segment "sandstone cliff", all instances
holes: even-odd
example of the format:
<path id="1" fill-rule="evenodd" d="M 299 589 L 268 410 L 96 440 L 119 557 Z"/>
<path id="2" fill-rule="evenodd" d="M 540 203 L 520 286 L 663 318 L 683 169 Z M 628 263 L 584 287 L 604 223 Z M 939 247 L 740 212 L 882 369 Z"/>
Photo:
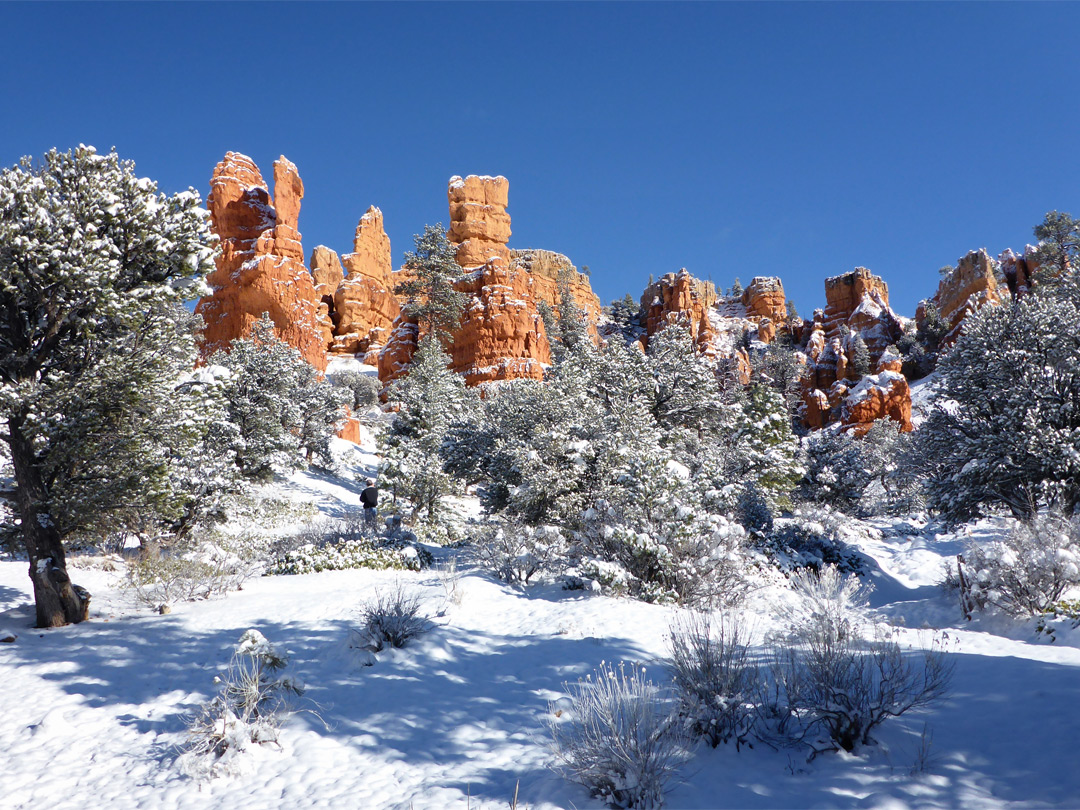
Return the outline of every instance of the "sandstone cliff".
<path id="1" fill-rule="evenodd" d="M 710 354 L 715 353 L 713 342 L 715 330 L 710 320 L 710 311 L 718 301 L 716 289 L 712 282 L 697 280 L 684 268 L 677 273 L 667 273 L 645 289 L 639 301 L 646 331 L 645 346 L 647 338 L 671 323 L 682 322 L 689 328 L 691 336 L 703 352 Z"/>
<path id="2" fill-rule="evenodd" d="M 230 151 L 214 170 L 207 202 L 214 231 L 222 241 L 216 269 L 208 278 L 213 293 L 199 301 L 196 310 L 206 323 L 201 350 L 204 357 L 219 349 L 226 348 L 232 339 L 249 335 L 252 323 L 268 312 L 278 336 L 299 350 L 304 359 L 320 370 L 325 369 L 325 325 L 319 324 L 319 300 L 312 277 L 303 263 L 301 236 L 297 228 L 303 185 L 295 166 L 283 157 L 274 162 L 274 194 L 273 198 L 254 161 L 243 155 Z"/>
<path id="3" fill-rule="evenodd" d="M 463 179 L 457 175 L 449 181 L 448 196 L 450 215 L 449 241 L 457 246 L 457 261 L 464 268 L 469 269 L 484 265 L 492 258 L 499 258 L 509 267 L 510 255 L 506 245 L 511 234 L 510 217 L 506 212 L 508 201 L 508 180 L 504 177 L 496 177 L 471 175 Z"/>

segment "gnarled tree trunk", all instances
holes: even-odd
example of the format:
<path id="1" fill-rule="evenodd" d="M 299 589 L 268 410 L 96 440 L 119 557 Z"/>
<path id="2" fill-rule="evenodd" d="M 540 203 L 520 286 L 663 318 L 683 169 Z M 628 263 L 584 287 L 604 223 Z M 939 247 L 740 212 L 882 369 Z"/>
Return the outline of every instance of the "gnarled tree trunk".
<path id="1" fill-rule="evenodd" d="M 22 429 L 25 417 L 13 417 L 8 421 L 11 457 L 16 483 L 16 508 L 20 523 L 19 527 L 29 558 L 29 575 L 33 584 L 36 608 L 37 627 L 54 627 L 85 621 L 88 617 L 90 595 L 86 590 L 72 583 L 66 569 L 66 559 L 61 537 L 49 513 L 47 492 L 31 441 L 26 437 Z"/>

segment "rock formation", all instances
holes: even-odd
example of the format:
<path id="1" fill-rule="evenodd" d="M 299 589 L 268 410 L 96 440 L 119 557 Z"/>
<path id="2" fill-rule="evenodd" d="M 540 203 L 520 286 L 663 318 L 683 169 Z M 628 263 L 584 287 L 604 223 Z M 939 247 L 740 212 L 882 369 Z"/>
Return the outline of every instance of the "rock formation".
<path id="1" fill-rule="evenodd" d="M 544 367 L 551 362 L 550 349 L 534 293 L 533 279 L 526 272 L 508 269 L 501 261 L 494 260 L 468 274 L 454 284 L 456 289 L 470 296 L 460 328 L 455 332 L 450 350 L 453 370 L 463 374 L 468 385 L 477 385 L 488 382 L 523 378 L 542 379 Z"/>
<path id="2" fill-rule="evenodd" d="M 505 246 L 510 234 L 510 218 L 506 211 L 509 184 L 504 177 L 452 177 L 448 191 L 451 224 L 448 239 L 457 246 L 456 260 L 466 272 L 454 287 L 469 296 L 460 328 L 455 331 L 449 350 L 454 370 L 463 374 L 468 385 L 523 378 L 542 379 L 544 367 L 551 363 L 550 349 L 538 307 L 543 300 L 557 313 L 559 307 L 558 280 L 565 277 L 595 339 L 601 306 L 585 275 L 579 273 L 567 257 L 554 252 L 534 249 L 512 251 Z M 378 356 L 379 378 L 386 384 L 405 373 L 420 335 L 418 326 L 401 314 L 393 324 L 392 334 Z"/>
<path id="3" fill-rule="evenodd" d="M 998 304 L 1002 300 L 995 275 L 995 265 L 985 249 L 971 251 L 958 261 L 956 268 L 940 281 L 937 291 L 933 299 L 942 317 L 949 326 L 949 331 L 942 342 L 943 346 L 951 345 L 959 336 L 963 319 L 987 304 Z"/>
<path id="4" fill-rule="evenodd" d="M 703 352 L 713 353 L 712 341 L 715 331 L 710 321 L 709 312 L 717 300 L 717 293 L 713 283 L 696 279 L 685 268 L 676 273 L 666 274 L 645 289 L 640 301 L 641 311 L 644 315 L 647 336 L 651 336 L 670 323 L 682 322 L 689 328 L 691 336 Z"/>
<path id="5" fill-rule="evenodd" d="M 860 267 L 849 273 L 825 279 L 826 305 L 824 312 L 824 321 L 827 338 L 841 335 L 843 325 L 862 336 L 870 352 L 874 363 L 887 346 L 901 337 L 903 333 L 903 319 L 889 307 L 887 283 L 867 269 Z"/>
<path id="6" fill-rule="evenodd" d="M 874 421 L 885 417 L 899 423 L 901 431 L 908 432 L 914 429 L 911 420 L 911 394 L 906 378 L 897 371 L 883 370 L 879 374 L 867 376 L 847 392 L 843 400 L 841 423 L 860 437 L 870 430 Z"/>
<path id="7" fill-rule="evenodd" d="M 510 254 L 506 246 L 511 234 L 510 217 L 506 212 L 508 201 L 508 180 L 504 177 L 496 177 L 471 175 L 463 179 L 457 176 L 451 178 L 448 190 L 450 213 L 449 241 L 457 246 L 457 262 L 466 269 L 482 266 L 493 258 L 501 259 L 507 267 L 510 262 Z"/>
<path id="8" fill-rule="evenodd" d="M 342 257 L 346 276 L 336 288 L 333 299 L 334 339 L 331 351 L 337 353 L 363 354 L 367 363 L 374 364 L 378 352 L 388 339 L 394 323 L 400 312 L 400 304 L 393 291 L 395 283 L 392 270 L 392 257 L 389 236 L 385 233 L 382 212 L 373 205 L 360 219 L 354 237 L 353 252 Z"/>
<path id="9" fill-rule="evenodd" d="M 325 327 L 319 323 L 319 299 L 310 273 L 303 263 L 303 250 L 297 226 L 303 185 L 295 166 L 283 157 L 274 162 L 274 194 L 272 198 L 255 162 L 243 155 L 230 151 L 214 170 L 207 202 L 214 232 L 220 237 L 221 250 L 216 269 L 207 279 L 214 292 L 200 300 L 195 310 L 206 322 L 201 350 L 204 357 L 228 346 L 231 340 L 248 335 L 253 324 L 267 311 L 279 337 L 299 350 L 304 359 L 320 370 L 326 368 Z"/>
<path id="10" fill-rule="evenodd" d="M 562 254 L 551 251 L 536 249 L 511 250 L 511 269 L 523 271 L 531 278 L 531 295 L 537 302 L 544 301 L 558 313 L 558 284 L 560 275 L 565 276 L 577 307 L 585 316 L 592 334 L 597 338 L 596 325 L 600 318 L 602 306 L 599 299 L 592 290 L 588 276 L 578 271 L 569 258 Z"/>
<path id="11" fill-rule="evenodd" d="M 887 284 L 864 267 L 852 272 L 827 279 L 825 285 L 827 303 L 824 310 L 816 310 L 812 321 L 803 327 L 807 365 L 802 384 L 803 422 L 807 427 L 820 428 L 838 419 L 846 425 L 867 425 L 855 428 L 860 435 L 869 429 L 868 421 L 885 417 L 893 418 L 910 429 L 910 391 L 905 380 L 902 386 L 891 378 L 876 385 L 864 386 L 860 380 L 876 380 L 877 376 L 862 376 L 886 357 L 892 358 L 886 349 L 903 335 L 904 320 L 889 307 Z M 862 339 L 869 355 L 869 368 L 862 371 L 858 368 L 858 339 Z M 879 369 L 880 373 L 901 376 L 898 365 L 894 370 Z"/>

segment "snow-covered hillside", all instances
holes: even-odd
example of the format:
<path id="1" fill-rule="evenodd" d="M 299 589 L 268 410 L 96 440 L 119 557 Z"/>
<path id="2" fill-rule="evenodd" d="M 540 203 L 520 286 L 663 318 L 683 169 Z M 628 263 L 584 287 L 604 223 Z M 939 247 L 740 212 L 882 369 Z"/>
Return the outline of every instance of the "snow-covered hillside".
<path id="1" fill-rule="evenodd" d="M 0 785 L 0 806 L 7 808 L 465 808 L 505 808 L 517 789 L 521 808 L 601 808 L 604 804 L 553 771 L 546 727 L 553 702 L 566 701 L 564 684 L 586 677 L 604 662 L 642 661 L 653 680 L 666 681 L 667 632 L 676 608 L 565 590 L 554 584 L 513 589 L 463 561 L 458 601 L 448 598 L 446 579 L 436 571 L 341 571 L 253 579 L 224 598 L 175 605 L 166 616 L 139 607 L 119 586 L 121 572 L 100 558 L 74 558 L 71 565 L 94 596 L 90 622 L 46 631 L 35 630 L 25 562 L 0 561 L 0 627 L 18 635 L 14 643 L 0 644 Z M 699 747 L 666 800 L 672 808 L 929 808 L 1074 807 L 1080 804 L 1080 772 L 1073 766 L 1080 702 L 1080 631 L 1061 628 L 1052 644 L 1030 624 L 984 619 L 965 624 L 954 600 L 939 589 L 943 562 L 958 553 L 961 538 L 897 523 L 853 527 L 871 566 L 873 616 L 893 627 L 902 645 L 920 649 L 939 637 L 956 666 L 950 697 L 932 711 L 907 714 L 882 726 L 876 745 L 855 754 L 825 754 L 808 763 L 804 753 L 769 748 Z M 235 774 L 200 782 L 183 774 L 176 757 L 191 715 L 215 693 L 214 677 L 225 667 L 240 635 L 253 627 L 290 655 L 289 671 L 307 683 L 302 709 L 281 731 L 281 750 L 264 746 L 242 756 Z M 419 591 L 433 623 L 429 632 L 404 649 L 372 654 L 357 648 L 358 610 L 374 593 L 401 584 Z M 351 478 L 297 473 L 283 491 L 331 516 L 355 504 L 359 488 Z M 768 607 L 788 597 L 778 585 L 750 599 L 749 615 L 759 639 L 776 623 Z M 376 462 L 370 447 L 345 458 L 360 479 Z M 462 552 L 435 548 L 439 561 Z M 974 529 L 992 534 L 992 523 Z"/>

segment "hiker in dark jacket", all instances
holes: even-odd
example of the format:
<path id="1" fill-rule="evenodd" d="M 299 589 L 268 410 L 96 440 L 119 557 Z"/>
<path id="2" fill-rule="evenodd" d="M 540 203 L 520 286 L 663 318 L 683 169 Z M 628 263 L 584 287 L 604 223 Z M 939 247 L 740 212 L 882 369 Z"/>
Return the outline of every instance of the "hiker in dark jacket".
<path id="1" fill-rule="evenodd" d="M 378 490 L 375 486 L 375 480 L 371 478 L 367 479 L 367 487 L 361 492 L 360 499 L 361 503 L 364 508 L 365 527 L 374 527 L 376 523 L 377 515 Z"/>

